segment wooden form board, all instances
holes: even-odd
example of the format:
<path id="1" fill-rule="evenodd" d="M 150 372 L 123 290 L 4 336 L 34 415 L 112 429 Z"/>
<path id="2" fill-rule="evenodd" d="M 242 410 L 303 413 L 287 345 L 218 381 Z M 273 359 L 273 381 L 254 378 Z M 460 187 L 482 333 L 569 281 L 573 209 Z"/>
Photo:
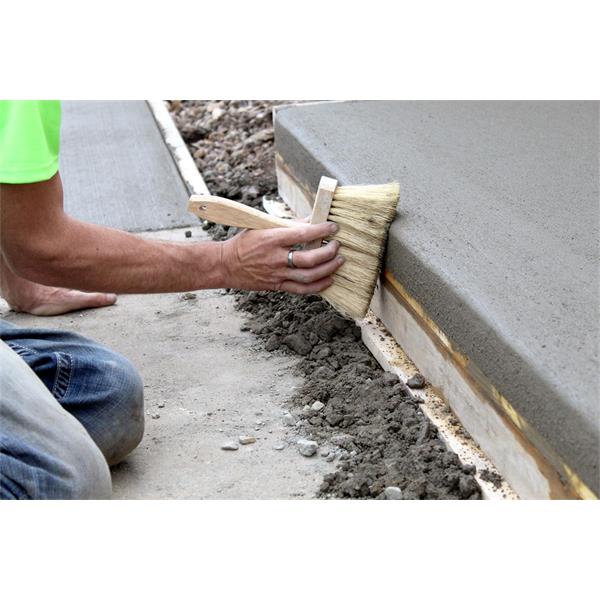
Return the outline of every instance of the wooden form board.
<path id="1" fill-rule="evenodd" d="M 375 316 L 379 318 L 391 335 L 430 383 L 437 395 L 444 399 L 469 433 L 520 497 L 527 499 L 592 499 L 596 496 L 516 411 L 467 358 L 454 350 L 450 341 L 392 275 L 386 271 L 376 291 L 371 308 Z M 281 157 L 276 155 L 276 169 L 280 195 L 299 217 L 307 216 L 312 210 L 311 192 L 295 175 Z M 382 354 L 371 343 L 371 350 L 384 368 L 389 368 L 389 362 L 382 359 Z"/>

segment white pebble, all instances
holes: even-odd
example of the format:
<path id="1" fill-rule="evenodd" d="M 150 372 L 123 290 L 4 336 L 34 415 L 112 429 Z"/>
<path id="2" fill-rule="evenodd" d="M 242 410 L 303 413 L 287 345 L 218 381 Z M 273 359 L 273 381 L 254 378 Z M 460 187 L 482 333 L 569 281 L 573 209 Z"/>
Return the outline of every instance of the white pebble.
<path id="1" fill-rule="evenodd" d="M 386 500 L 402 500 L 403 496 L 402 490 L 398 487 L 394 487 L 390 486 L 385 488 L 384 493 Z"/>
<path id="2" fill-rule="evenodd" d="M 283 424 L 287 426 L 293 426 L 297 423 L 295 417 L 288 412 L 284 414 L 283 419 Z"/>
<path id="3" fill-rule="evenodd" d="M 299 439 L 297 443 L 298 450 L 300 454 L 304 456 L 309 457 L 313 456 L 317 451 L 318 445 L 315 441 L 303 439 Z"/>
<path id="4" fill-rule="evenodd" d="M 245 445 L 252 444 L 256 442 L 256 438 L 252 436 L 246 436 L 239 436 L 239 443 L 243 445 Z"/>
<path id="5" fill-rule="evenodd" d="M 230 451 L 234 451 L 238 450 L 239 446 L 238 445 L 235 441 L 227 441 L 221 445 L 221 449 L 224 450 Z"/>

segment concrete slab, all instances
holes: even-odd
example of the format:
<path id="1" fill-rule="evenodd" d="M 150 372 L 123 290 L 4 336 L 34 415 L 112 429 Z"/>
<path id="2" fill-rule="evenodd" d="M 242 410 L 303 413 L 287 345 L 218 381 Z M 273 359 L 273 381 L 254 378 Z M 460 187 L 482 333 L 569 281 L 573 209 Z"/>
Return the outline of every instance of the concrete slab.
<path id="1" fill-rule="evenodd" d="M 148 106 L 145 101 L 63 101 L 60 168 L 65 194 L 65 210 L 74 217 L 90 222 L 131 231 L 159 230 L 196 223 L 196 219 L 185 211 L 188 192 Z"/>
<path id="2" fill-rule="evenodd" d="M 599 146 L 599 104 L 595 102 L 349 102 L 287 107 L 277 110 L 275 122 L 276 149 L 280 163 L 308 194 L 314 193 L 320 175 L 336 177 L 341 184 L 376 183 L 394 179 L 401 183 L 401 198 L 398 218 L 392 227 L 385 266 L 464 356 L 468 358 L 571 468 L 595 491 L 599 492 L 600 429 L 598 347 L 600 315 L 598 302 Z"/>
<path id="3" fill-rule="evenodd" d="M 256 347 L 256 338 L 249 332 L 239 331 L 244 318 L 233 308 L 233 298 L 219 290 L 198 291 L 195 299 L 182 301 L 181 294 L 137 295 L 121 296 L 116 306 L 55 317 L 37 317 L 0 311 L 0 317 L 21 326 L 63 328 L 80 333 L 105 344 L 128 357 L 140 371 L 145 385 L 146 431 L 140 446 L 121 464 L 112 469 L 115 499 L 269 499 L 310 498 L 315 496 L 325 473 L 334 468 L 321 457 L 305 458 L 296 450 L 294 428 L 283 426 L 282 417 L 287 408 L 285 404 L 300 379 L 292 373 L 296 360 L 290 356 L 276 356 Z M 198 226 L 189 241 L 182 230 L 155 233 L 151 237 L 189 242 L 207 238 Z M 253 435 L 258 441 L 234 451 L 221 450 L 222 443 L 230 439 L 237 440 L 240 435 Z M 283 450 L 273 448 L 280 443 L 286 444 Z"/>

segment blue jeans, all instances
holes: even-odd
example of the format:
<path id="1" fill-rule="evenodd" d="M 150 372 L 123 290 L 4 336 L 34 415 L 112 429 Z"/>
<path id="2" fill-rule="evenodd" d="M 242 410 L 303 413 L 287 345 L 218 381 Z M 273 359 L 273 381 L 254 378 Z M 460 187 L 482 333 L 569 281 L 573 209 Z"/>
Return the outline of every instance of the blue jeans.
<path id="1" fill-rule="evenodd" d="M 62 499 L 69 498 L 108 498 L 111 492 L 109 465 L 117 463 L 136 447 L 142 439 L 144 426 L 143 387 L 139 374 L 126 358 L 80 335 L 60 330 L 20 328 L 0 319 L 0 367 L 0 498 Z"/>

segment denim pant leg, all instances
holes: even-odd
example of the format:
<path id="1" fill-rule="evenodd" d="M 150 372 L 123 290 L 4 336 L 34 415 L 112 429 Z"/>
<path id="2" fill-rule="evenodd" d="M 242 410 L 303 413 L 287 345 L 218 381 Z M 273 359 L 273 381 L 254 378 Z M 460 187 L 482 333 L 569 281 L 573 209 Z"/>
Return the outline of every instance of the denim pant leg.
<path id="1" fill-rule="evenodd" d="M 19 328 L 0 320 L 0 337 L 31 367 L 61 406 L 81 423 L 102 452 L 109 464 L 116 464 L 137 446 L 142 438 L 144 429 L 143 384 L 137 371 L 125 357 L 78 334 L 59 330 Z"/>
<path id="2" fill-rule="evenodd" d="M 16 353 L 0 340 L 0 499 L 100 499 L 111 498 L 111 480 L 108 466 L 99 449 L 79 422 L 59 405 L 38 377 Z"/>

